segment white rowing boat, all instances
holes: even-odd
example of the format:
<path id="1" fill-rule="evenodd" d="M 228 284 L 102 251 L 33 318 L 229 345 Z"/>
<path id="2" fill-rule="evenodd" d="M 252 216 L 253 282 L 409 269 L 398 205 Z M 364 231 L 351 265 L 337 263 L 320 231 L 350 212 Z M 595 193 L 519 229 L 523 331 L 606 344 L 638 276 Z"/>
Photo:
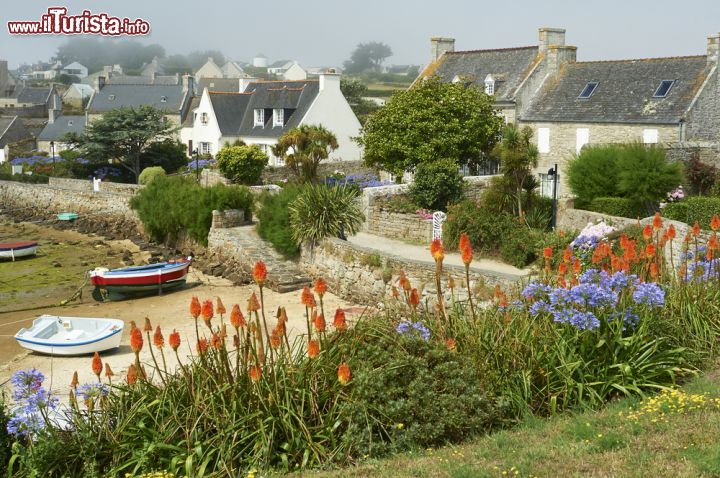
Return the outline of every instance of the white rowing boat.
<path id="1" fill-rule="evenodd" d="M 14 337 L 22 347 L 44 354 L 57 355 L 81 355 L 104 351 L 119 347 L 124 326 L 123 320 L 107 318 L 89 318 L 43 315 L 34 320 L 32 327 L 28 328 L 22 328 Z"/>
<path id="2" fill-rule="evenodd" d="M 22 242 L 0 243 L 0 258 L 9 258 L 13 260 L 20 257 L 24 257 L 36 254 L 38 243 L 34 241 L 20 241 Z"/>

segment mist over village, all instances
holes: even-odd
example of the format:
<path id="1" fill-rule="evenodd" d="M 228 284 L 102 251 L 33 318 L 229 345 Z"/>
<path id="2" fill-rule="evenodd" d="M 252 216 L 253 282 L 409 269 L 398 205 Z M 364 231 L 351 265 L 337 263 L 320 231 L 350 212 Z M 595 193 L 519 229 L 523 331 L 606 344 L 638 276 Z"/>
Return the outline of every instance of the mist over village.
<path id="1" fill-rule="evenodd" d="M 720 5 L 704 0 L 673 10 L 645 0 L 589 6 L 567 2 L 517 2 L 512 7 L 468 2 L 334 2 L 245 4 L 223 0 L 106 3 L 69 0 L 64 5 L 30 3 L 5 5 L 0 40 L 0 474 L 10 477 L 384 477 L 710 477 L 720 475 L 720 319 Z"/>

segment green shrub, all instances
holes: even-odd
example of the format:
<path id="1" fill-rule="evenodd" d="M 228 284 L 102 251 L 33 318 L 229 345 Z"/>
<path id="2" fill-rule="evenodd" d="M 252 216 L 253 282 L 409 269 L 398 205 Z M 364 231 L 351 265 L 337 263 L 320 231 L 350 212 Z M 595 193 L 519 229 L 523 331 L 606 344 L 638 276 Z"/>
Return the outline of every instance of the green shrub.
<path id="1" fill-rule="evenodd" d="M 411 197 L 407 194 L 391 194 L 393 195 L 382 196 L 378 196 L 373 199 L 373 206 L 387 212 L 411 214 L 416 212 L 419 209 L 421 209 L 419 205 L 415 203 Z"/>
<path id="2" fill-rule="evenodd" d="M 709 229 L 711 217 L 715 214 L 720 214 L 720 198 L 716 197 L 690 197 L 679 202 L 667 204 L 662 211 L 663 216 L 669 219 L 677 220 L 692 225 L 697 221 L 703 229 Z"/>
<path id="3" fill-rule="evenodd" d="M 343 186 L 330 186 L 315 184 L 308 184 L 301 191 L 299 195 L 290 205 L 290 226 L 293 238 L 298 245 L 307 242 L 315 244 L 327 237 L 334 237 L 346 239 L 346 235 L 354 235 L 360 228 L 364 220 L 364 216 L 357 201 L 357 189 Z"/>
<path id="4" fill-rule="evenodd" d="M 613 197 L 617 195 L 618 170 L 617 165 L 619 155 L 622 147 L 618 145 L 605 145 L 603 146 L 587 146 L 574 158 L 568 163 L 567 172 L 567 182 L 572 192 L 576 197 L 576 207 L 587 207 L 595 197 Z"/>
<path id="5" fill-rule="evenodd" d="M 443 242 L 450 248 L 455 248 L 462 233 L 467 233 L 473 247 L 477 252 L 486 254 L 498 251 L 500 246 L 517 222 L 509 213 L 493 213 L 478 205 L 473 200 L 464 200 L 457 204 L 449 207 L 447 219 L 443 225 Z"/>
<path id="6" fill-rule="evenodd" d="M 0 173 L 0 180 L 22 182 L 22 183 L 41 184 L 49 184 L 49 176 L 45 175 L 35 174 L 30 175 L 26 174 L 17 174 L 13 175 L 9 173 Z"/>
<path id="7" fill-rule="evenodd" d="M 588 210 L 613 216 L 625 217 L 630 218 L 645 217 L 649 215 L 644 205 L 637 203 L 631 199 L 618 197 L 599 197 L 592 200 L 589 205 Z"/>
<path id="8" fill-rule="evenodd" d="M 141 168 L 145 168 L 153 166 L 160 166 L 168 173 L 174 173 L 186 165 L 188 161 L 187 154 L 187 147 L 178 141 L 168 140 L 163 141 L 154 142 L 147 147 L 142 153 L 140 159 Z"/>
<path id="9" fill-rule="evenodd" d="M 420 207 L 435 210 L 446 210 L 448 204 L 458 202 L 463 196 L 464 182 L 456 161 L 449 159 L 421 163 L 416 169 L 413 183 L 410 187 L 409 193 L 412 198 Z"/>
<path id="10" fill-rule="evenodd" d="M 538 257 L 537 243 L 544 237 L 542 230 L 532 229 L 522 224 L 518 224 L 510 228 L 507 235 L 502 240 L 500 246 L 500 255 L 504 261 L 518 268 L 523 268 L 535 262 Z"/>
<path id="11" fill-rule="evenodd" d="M 234 182 L 247 185 L 255 185 L 260 183 L 262 173 L 268 162 L 268 155 L 262 151 L 258 145 L 238 145 L 236 146 L 225 146 L 218 152 L 216 156 L 218 167 L 225 177 Z"/>
<path id="12" fill-rule="evenodd" d="M 257 213 L 257 233 L 265 240 L 272 244 L 275 250 L 287 257 L 293 257 L 299 255 L 299 245 L 293 240 L 290 226 L 289 209 L 290 204 L 296 199 L 300 192 L 300 186 L 288 184 L 278 193 L 264 192 L 259 199 L 259 209 Z"/>
<path id="13" fill-rule="evenodd" d="M 137 182 L 141 185 L 145 185 L 149 184 L 157 178 L 166 176 L 165 170 L 159 166 L 153 166 L 144 169 L 140 174 Z"/>
<path id="14" fill-rule="evenodd" d="M 240 209 L 244 210 L 246 217 L 251 217 L 253 206 L 253 196 L 247 188 L 238 186 L 227 186 L 219 184 L 207 188 L 199 186 L 192 181 L 182 177 L 167 177 L 159 176 L 130 200 L 130 206 L 136 211 L 143 224 L 145 230 L 156 242 L 175 241 L 182 230 L 186 232 L 195 240 L 205 246 L 212 221 L 212 210 Z"/>

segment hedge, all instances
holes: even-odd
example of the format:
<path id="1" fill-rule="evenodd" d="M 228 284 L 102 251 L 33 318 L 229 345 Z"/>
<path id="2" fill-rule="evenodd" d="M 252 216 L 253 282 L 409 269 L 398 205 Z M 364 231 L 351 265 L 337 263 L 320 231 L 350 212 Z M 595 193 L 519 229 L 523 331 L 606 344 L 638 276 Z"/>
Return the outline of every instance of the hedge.
<path id="1" fill-rule="evenodd" d="M 647 211 L 643 205 L 631 200 L 627 198 L 613 197 L 600 197 L 592 200 L 588 208 L 588 210 L 613 216 L 632 218 L 643 217 L 648 216 Z"/>
<path id="2" fill-rule="evenodd" d="M 709 229 L 711 217 L 715 214 L 720 214 L 720 198 L 716 197 L 691 197 L 679 202 L 669 204 L 662 209 L 663 216 L 669 219 L 677 220 L 692 225 L 697 221 L 703 229 Z"/>

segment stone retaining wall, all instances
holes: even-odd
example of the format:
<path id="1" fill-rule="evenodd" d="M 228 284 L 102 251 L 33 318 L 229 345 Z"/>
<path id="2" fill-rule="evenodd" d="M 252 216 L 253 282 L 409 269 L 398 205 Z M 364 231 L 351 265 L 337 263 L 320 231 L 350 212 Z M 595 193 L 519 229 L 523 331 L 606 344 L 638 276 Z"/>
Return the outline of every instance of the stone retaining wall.
<path id="1" fill-rule="evenodd" d="M 84 180 L 50 177 L 49 180 L 49 186 L 54 187 L 71 190 L 78 191 L 93 192 L 93 185 L 92 180 Z M 133 184 L 117 183 L 104 181 L 100 183 L 100 192 L 105 193 L 112 193 L 130 195 L 136 194 L 143 186 Z"/>
<path id="2" fill-rule="evenodd" d="M 334 174 L 335 171 L 342 171 L 345 175 L 356 174 L 370 174 L 378 176 L 378 170 L 368 167 L 360 160 L 358 161 L 343 161 L 321 162 L 318 168 L 318 177 L 321 178 Z M 294 177 L 292 171 L 286 166 L 280 167 L 267 167 L 263 172 L 262 177 L 263 183 L 272 183 Z"/>
<path id="3" fill-rule="evenodd" d="M 427 244 L 432 240 L 432 219 L 425 219 L 417 214 L 404 214 L 385 211 L 375 206 L 372 206 L 367 209 L 366 215 L 366 222 L 363 231 L 378 236 L 406 241 Z"/>
<path id="4" fill-rule="evenodd" d="M 720 167 L 720 143 L 704 142 L 681 142 L 677 143 L 669 143 L 662 146 L 666 149 L 667 158 L 672 161 L 679 161 L 686 162 L 695 157 L 699 159 L 704 163 Z"/>
<path id="5" fill-rule="evenodd" d="M 422 297 L 433 301 L 436 293 L 434 263 L 415 261 L 357 246 L 338 239 L 327 239 L 313 249 L 304 246 L 301 257 L 301 264 L 312 277 L 322 277 L 327 281 L 330 291 L 346 300 L 367 305 L 375 305 L 391 299 L 391 289 L 393 285 L 397 286 L 400 271 L 404 271 L 411 281 L 412 285 L 422 292 Z M 470 279 L 470 287 L 477 292 L 489 289 L 498 284 L 505 289 L 516 284 L 516 278 L 484 271 L 471 270 Z M 452 275 L 457 287 L 455 295 L 459 300 L 465 300 L 467 296 L 464 286 L 465 271 L 464 267 L 446 265 L 443 269 L 442 285 L 447 300 L 451 300 L 448 279 Z"/>

